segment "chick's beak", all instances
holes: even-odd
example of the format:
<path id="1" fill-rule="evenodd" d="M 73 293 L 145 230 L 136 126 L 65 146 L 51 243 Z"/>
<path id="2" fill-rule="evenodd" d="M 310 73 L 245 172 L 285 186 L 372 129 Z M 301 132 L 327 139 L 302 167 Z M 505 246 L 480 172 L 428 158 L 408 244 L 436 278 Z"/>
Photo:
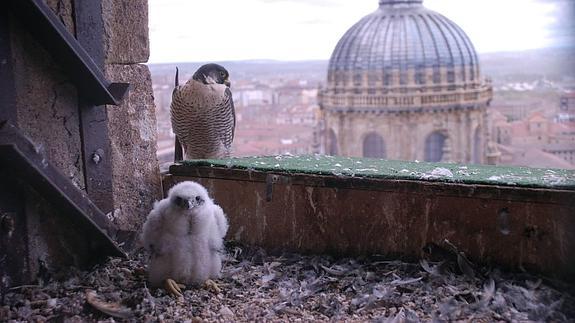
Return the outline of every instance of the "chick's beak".
<path id="1" fill-rule="evenodd" d="M 200 197 L 198 196 L 194 198 L 191 198 L 188 202 L 189 209 L 192 209 L 201 206 L 204 202 L 204 200 Z"/>

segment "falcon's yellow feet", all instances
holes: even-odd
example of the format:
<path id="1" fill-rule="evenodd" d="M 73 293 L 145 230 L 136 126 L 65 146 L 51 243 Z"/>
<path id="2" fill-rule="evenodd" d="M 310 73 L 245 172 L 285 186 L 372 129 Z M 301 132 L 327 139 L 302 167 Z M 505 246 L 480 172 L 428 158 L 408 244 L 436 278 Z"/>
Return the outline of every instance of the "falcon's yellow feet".
<path id="1" fill-rule="evenodd" d="M 175 297 L 179 298 L 183 298 L 183 296 L 182 289 L 186 286 L 182 284 L 179 284 L 172 279 L 169 278 L 164 281 L 164 288 L 167 292 L 169 294 Z"/>
<path id="2" fill-rule="evenodd" d="M 213 280 L 209 279 L 205 281 L 204 286 L 206 289 L 211 291 L 217 294 L 221 292 L 221 290 L 219 286 Z"/>

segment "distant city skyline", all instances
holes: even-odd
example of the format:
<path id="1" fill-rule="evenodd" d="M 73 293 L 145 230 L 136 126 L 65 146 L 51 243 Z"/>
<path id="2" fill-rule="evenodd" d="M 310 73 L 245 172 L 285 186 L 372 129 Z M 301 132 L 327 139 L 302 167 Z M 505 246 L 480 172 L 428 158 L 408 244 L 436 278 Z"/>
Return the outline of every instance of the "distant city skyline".
<path id="1" fill-rule="evenodd" d="M 149 0 L 151 63 L 221 61 L 259 59 L 288 60 L 301 60 L 328 59 L 341 36 L 359 19 L 377 9 L 377 0 L 220 0 L 200 1 L 178 0 Z M 573 45 L 573 18 L 575 0 L 424 0 L 425 6 L 444 15 L 462 27 L 471 39 L 479 53 L 506 51 L 516 51 L 562 45 Z"/>

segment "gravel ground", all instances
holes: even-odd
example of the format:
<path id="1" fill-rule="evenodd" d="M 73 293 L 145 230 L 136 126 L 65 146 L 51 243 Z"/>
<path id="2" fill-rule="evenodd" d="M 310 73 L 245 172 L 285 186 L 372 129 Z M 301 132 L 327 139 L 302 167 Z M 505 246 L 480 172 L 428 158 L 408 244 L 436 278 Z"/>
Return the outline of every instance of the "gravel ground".
<path id="1" fill-rule="evenodd" d="M 422 260 L 419 264 L 396 261 L 377 256 L 357 258 L 335 258 L 324 255 L 306 255 L 292 254 L 268 255 L 263 249 L 229 244 L 227 248 L 227 257 L 219 284 L 221 292 L 217 294 L 204 288 L 192 287 L 186 289 L 183 300 L 177 300 L 161 290 L 148 289 L 145 277 L 145 255 L 140 251 L 131 255 L 129 259 L 112 259 L 89 272 L 70 270 L 63 280 L 16 287 L 5 296 L 0 307 L 0 321 L 17 322 L 31 322 L 54 321 L 61 322 L 126 321 L 130 322 L 155 321 L 171 322 L 232 321 L 288 321 L 419 322 L 472 321 L 476 322 L 511 321 L 575 321 L 575 305 L 573 286 L 523 273 L 508 273 L 492 268 L 476 268 L 454 249 L 450 256 L 440 261 Z"/>

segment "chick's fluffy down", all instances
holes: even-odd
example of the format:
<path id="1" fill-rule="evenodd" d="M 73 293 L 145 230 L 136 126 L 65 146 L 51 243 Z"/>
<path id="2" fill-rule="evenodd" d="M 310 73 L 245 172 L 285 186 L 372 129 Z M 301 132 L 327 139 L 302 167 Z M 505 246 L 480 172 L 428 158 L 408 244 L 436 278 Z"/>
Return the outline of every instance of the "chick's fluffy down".
<path id="1" fill-rule="evenodd" d="M 148 268 L 148 278 L 152 286 L 160 286 L 165 279 L 171 278 L 179 283 L 190 284 L 203 284 L 207 279 L 219 277 L 222 263 L 223 240 L 228 228 L 228 221 L 221 207 L 215 204 L 204 187 L 194 182 L 188 181 L 177 184 L 169 191 L 168 197 L 160 201 L 156 202 L 144 225 L 142 239 L 145 247 L 151 256 Z M 182 207 L 181 201 L 190 201 L 195 204 L 198 200 L 203 201 L 192 207 L 188 208 Z"/>

